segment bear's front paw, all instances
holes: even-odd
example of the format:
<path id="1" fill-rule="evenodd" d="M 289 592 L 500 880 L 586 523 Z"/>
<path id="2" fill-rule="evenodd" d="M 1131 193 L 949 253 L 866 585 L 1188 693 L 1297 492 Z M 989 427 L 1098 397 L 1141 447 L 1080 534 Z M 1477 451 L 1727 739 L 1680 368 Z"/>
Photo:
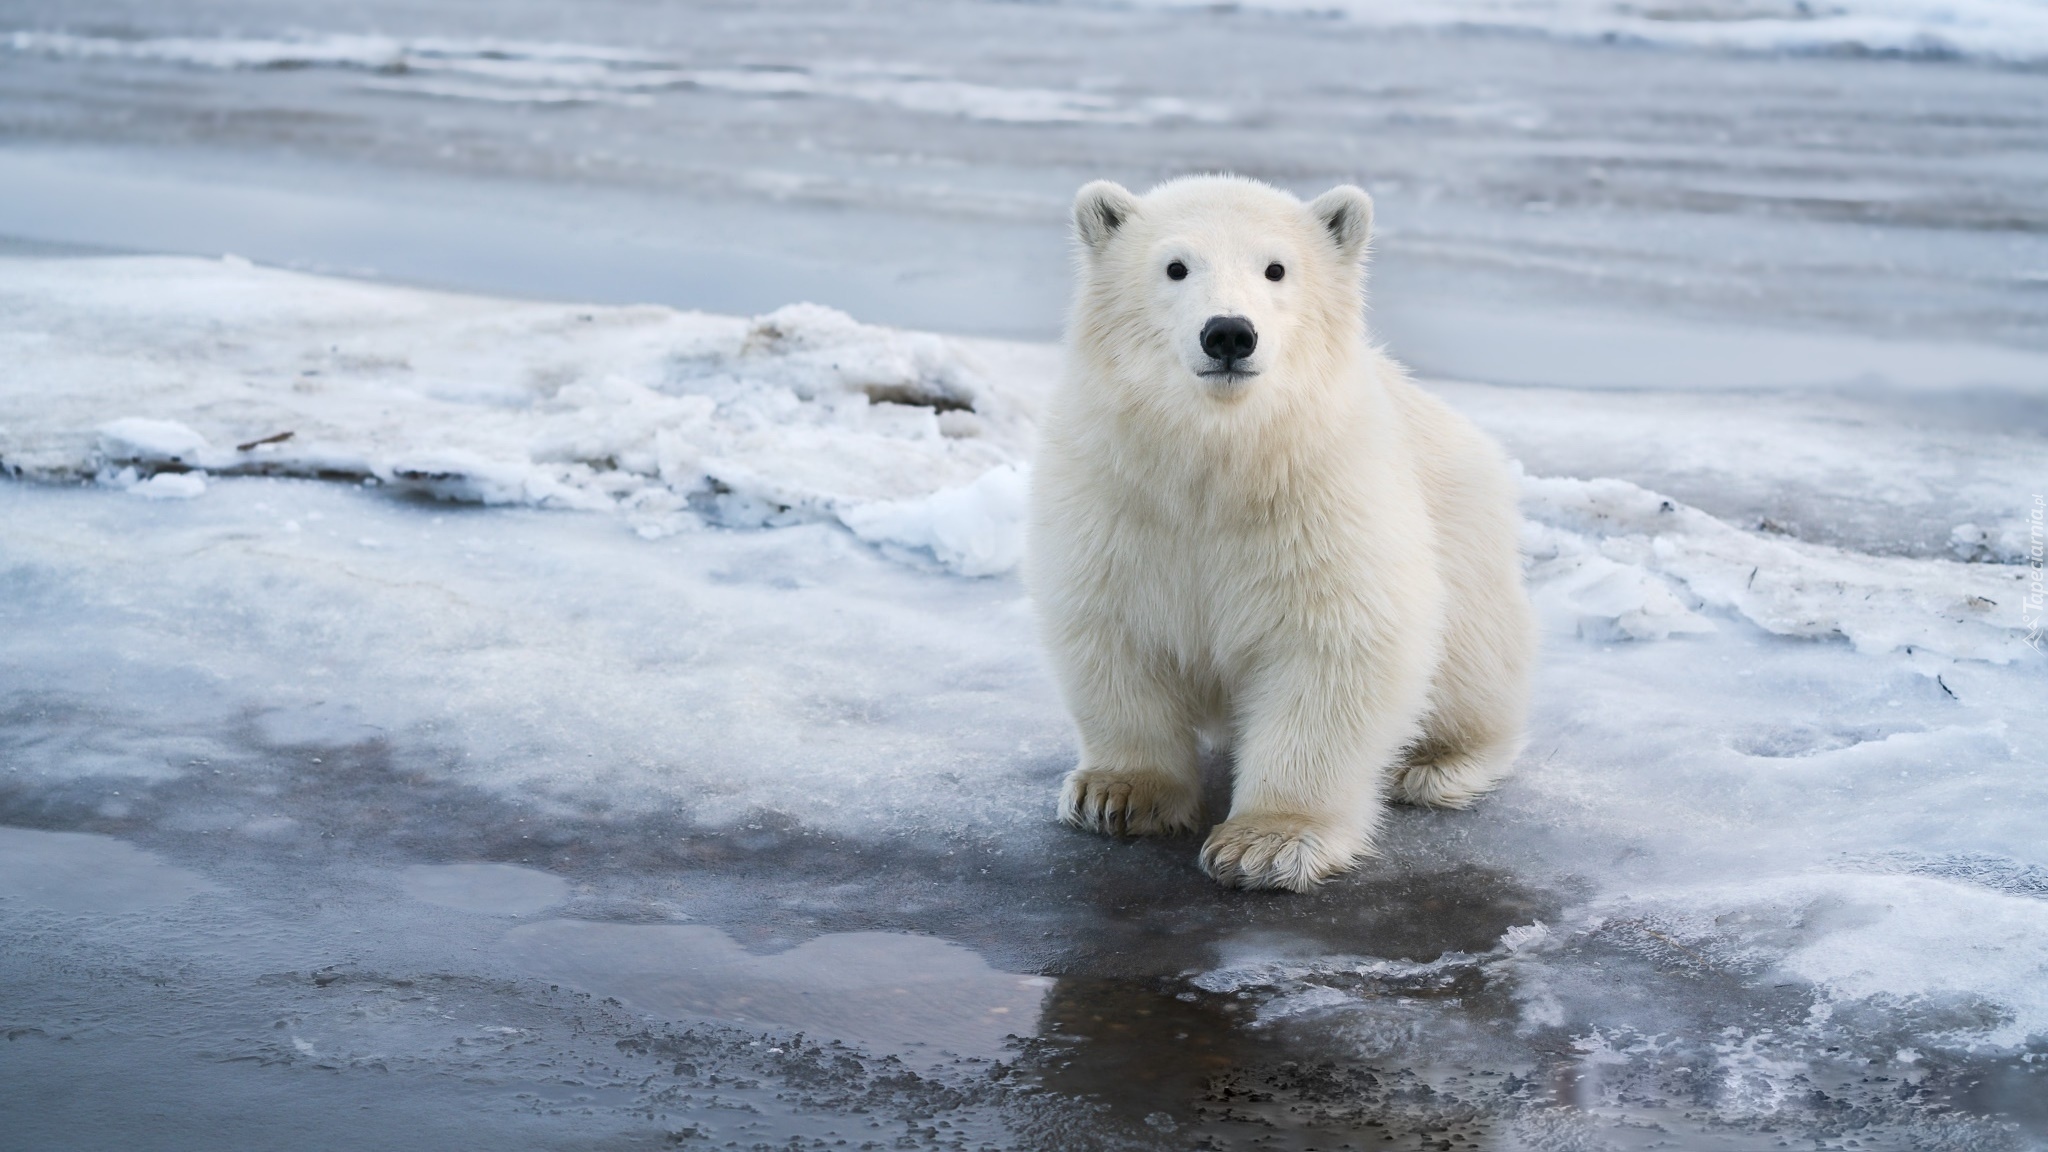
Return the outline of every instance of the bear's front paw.
<path id="1" fill-rule="evenodd" d="M 1059 807 L 1060 819 L 1081 828 L 1112 835 L 1165 835 L 1194 832 L 1199 826 L 1201 804 L 1198 786 L 1156 770 L 1084 767 L 1071 771 L 1064 780 Z"/>
<path id="2" fill-rule="evenodd" d="M 1214 828 L 1200 852 L 1200 864 L 1205 872 L 1224 886 L 1245 889 L 1279 889 L 1305 893 L 1330 876 L 1348 868 L 1360 851 L 1353 838 L 1337 836 L 1328 825 L 1296 816 L 1272 814 L 1250 814 L 1230 819 Z"/>

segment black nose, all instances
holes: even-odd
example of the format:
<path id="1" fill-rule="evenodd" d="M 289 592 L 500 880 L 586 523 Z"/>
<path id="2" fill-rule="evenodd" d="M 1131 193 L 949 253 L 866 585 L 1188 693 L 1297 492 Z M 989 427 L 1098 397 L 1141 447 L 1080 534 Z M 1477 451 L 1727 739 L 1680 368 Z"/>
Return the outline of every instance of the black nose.
<path id="1" fill-rule="evenodd" d="M 1200 343 L 1203 350 L 1211 358 L 1228 363 L 1247 358 L 1253 353 L 1257 344 L 1257 333 L 1251 322 L 1244 318 L 1232 316 L 1215 316 L 1206 321 L 1200 335 Z"/>

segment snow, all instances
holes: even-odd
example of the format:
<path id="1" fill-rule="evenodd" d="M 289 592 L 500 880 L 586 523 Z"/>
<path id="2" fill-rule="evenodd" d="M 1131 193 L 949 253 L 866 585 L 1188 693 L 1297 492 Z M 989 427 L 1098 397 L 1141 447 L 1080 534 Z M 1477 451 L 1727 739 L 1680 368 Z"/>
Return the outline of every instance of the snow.
<path id="1" fill-rule="evenodd" d="M 139 480 L 131 469 L 125 469 L 114 475 L 113 483 L 123 488 L 131 495 L 151 500 L 190 499 L 203 495 L 207 489 L 203 473 L 161 473 Z"/>
<path id="2" fill-rule="evenodd" d="M 857 537 L 893 552 L 926 553 L 944 567 L 965 576 L 998 575 L 1015 569 L 1022 559 L 1028 494 L 1028 469 L 1014 464 L 992 468 L 969 486 L 943 489 L 926 496 L 903 501 L 877 502 L 849 510 L 840 517 Z"/>
<path id="3" fill-rule="evenodd" d="M 981 576 L 1005 571 L 1017 561 L 1022 480 L 1015 474 L 1053 357 L 993 377 L 970 342 L 865 326 L 829 309 L 797 304 L 751 320 L 662 309 L 503 304 L 325 280 L 236 262 L 140 257 L 101 262 L 7 260 L 0 289 L 8 314 L 4 339 L 29 376 L 51 389 L 42 404 L 10 414 L 0 433 L 0 467 L 41 481 L 95 476 L 152 499 L 200 496 L 206 474 L 348 477 L 451 500 L 612 511 L 652 538 L 713 523 L 738 526 L 845 520 L 869 539 L 927 553 L 949 568 Z M 211 315 L 235 316 L 233 332 L 222 332 Z M 108 328 L 78 326 L 84 315 L 102 317 Z"/>

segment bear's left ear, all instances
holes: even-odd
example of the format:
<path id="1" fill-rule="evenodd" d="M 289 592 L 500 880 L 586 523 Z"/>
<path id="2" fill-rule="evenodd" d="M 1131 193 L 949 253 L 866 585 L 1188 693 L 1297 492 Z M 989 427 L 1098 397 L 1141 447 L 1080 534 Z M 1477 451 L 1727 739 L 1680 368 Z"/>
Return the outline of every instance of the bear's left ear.
<path id="1" fill-rule="evenodd" d="M 1373 205 L 1370 195 L 1354 185 L 1345 184 L 1334 188 L 1316 198 L 1308 207 L 1312 217 L 1323 226 L 1347 262 L 1363 263 L 1371 236 Z"/>
<path id="2" fill-rule="evenodd" d="M 1073 208 L 1074 233 L 1091 252 L 1100 252 L 1114 235 L 1137 212 L 1136 198 L 1121 185 L 1105 180 L 1096 180 L 1079 189 Z"/>

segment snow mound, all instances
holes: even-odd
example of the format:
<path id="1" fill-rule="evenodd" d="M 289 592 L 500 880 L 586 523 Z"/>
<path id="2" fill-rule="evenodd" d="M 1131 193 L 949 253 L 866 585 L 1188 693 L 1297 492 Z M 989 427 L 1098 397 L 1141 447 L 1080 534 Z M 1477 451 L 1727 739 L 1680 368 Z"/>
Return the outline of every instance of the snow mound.
<path id="1" fill-rule="evenodd" d="M 1925 876 L 1814 873 L 1727 885 L 1675 889 L 1599 904 L 1581 930 L 1588 935 L 1631 928 L 1646 939 L 1712 966 L 1748 973 L 1789 975 L 1819 990 L 1815 1024 L 1844 1009 L 1864 1006 L 1898 1018 L 1911 1017 L 1934 1038 L 1995 1047 L 2017 1046 L 2048 1033 L 2048 901 Z"/>
<path id="2" fill-rule="evenodd" d="M 168 258 L 0 261 L 0 341 L 17 369 L 0 399 L 0 469 L 42 481 L 97 477 L 148 496 L 196 495 L 205 489 L 194 469 L 218 475 L 299 475 L 389 485 L 445 500 L 617 512 L 650 538 L 711 523 L 746 528 L 847 519 L 869 540 L 899 543 L 957 571 L 989 575 L 1015 565 L 1023 481 L 1013 466 L 1027 455 L 1035 399 L 1050 359 L 1000 355 L 1010 379 L 988 371 L 971 342 L 863 325 L 831 309 L 800 303 L 751 320 L 646 307 L 590 307 L 506 302 L 335 280 L 223 261 Z"/>
<path id="3" fill-rule="evenodd" d="M 1699 609 L 1730 611 L 1775 634 L 1812 638 L 1843 637 L 1864 653 L 1924 650 L 1955 658 L 2007 662 L 2028 653 L 2025 601 L 2029 568 L 1898 557 L 1878 557 L 1744 530 L 1624 480 L 1524 477 L 1522 489 L 1531 582 L 1540 606 L 1578 621 L 1578 633 L 1589 639 L 1653 639 L 1712 630 Z"/>
<path id="4" fill-rule="evenodd" d="M 969 486 L 944 490 L 923 498 L 896 502 L 878 502 L 849 510 L 840 517 L 859 538 L 882 546 L 885 552 L 909 551 L 927 553 L 940 565 L 966 576 L 997 575 L 1011 570 L 1022 561 L 1028 493 L 1028 473 L 1019 467 L 1005 466 L 990 470 Z"/>
<path id="5" fill-rule="evenodd" d="M 119 479 L 128 482 L 120 484 L 129 494 L 151 500 L 190 499 L 204 495 L 207 486 L 202 473 L 171 473 L 167 472 L 154 475 L 145 480 L 134 479 L 131 473 L 124 473 Z"/>

